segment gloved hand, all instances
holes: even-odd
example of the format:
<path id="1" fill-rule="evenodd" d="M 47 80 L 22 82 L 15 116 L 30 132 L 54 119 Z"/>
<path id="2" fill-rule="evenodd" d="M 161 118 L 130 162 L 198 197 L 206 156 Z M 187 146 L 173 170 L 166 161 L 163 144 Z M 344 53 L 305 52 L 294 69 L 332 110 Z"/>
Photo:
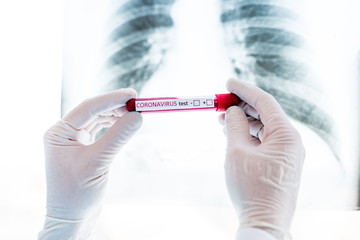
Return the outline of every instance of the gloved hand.
<path id="1" fill-rule="evenodd" d="M 240 227 L 238 231 L 239 237 L 245 229 L 252 228 L 265 230 L 277 239 L 283 239 L 290 238 L 289 229 L 295 208 L 305 153 L 300 136 L 292 125 L 279 105 L 273 97 L 259 88 L 250 84 L 236 80 L 230 79 L 227 84 L 227 89 L 248 104 L 247 108 L 255 109 L 258 114 L 260 121 L 251 117 L 247 117 L 242 108 L 237 106 L 228 108 L 225 114 L 221 115 L 220 119 L 225 126 L 224 130 L 227 137 L 227 151 L 225 163 L 225 171 L 227 188 L 240 222 Z M 263 128 L 258 128 L 259 124 L 263 124 Z M 253 134 L 256 128 L 257 133 Z"/>
<path id="2" fill-rule="evenodd" d="M 141 114 L 134 112 L 128 113 L 123 105 L 130 99 L 136 97 L 136 91 L 129 89 L 121 89 L 110 93 L 86 100 L 59 121 L 45 133 L 44 140 L 46 167 L 47 189 L 47 214 L 44 228 L 39 234 L 39 239 L 63 240 L 88 239 L 97 215 L 108 178 L 110 165 L 116 155 L 141 125 L 142 121 Z M 95 141 L 95 135 L 104 127 L 110 127 L 102 137 Z"/>

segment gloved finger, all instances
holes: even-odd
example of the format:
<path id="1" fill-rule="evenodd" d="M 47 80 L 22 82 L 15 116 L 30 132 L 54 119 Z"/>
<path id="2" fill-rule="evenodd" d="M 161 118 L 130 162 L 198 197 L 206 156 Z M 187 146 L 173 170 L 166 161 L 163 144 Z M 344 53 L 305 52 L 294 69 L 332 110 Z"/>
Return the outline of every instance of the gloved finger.
<path id="1" fill-rule="evenodd" d="M 241 101 L 238 106 L 241 107 L 246 114 L 247 115 L 259 120 L 260 120 L 260 118 L 259 114 L 254 107 L 250 106 L 250 105 L 243 101 Z"/>
<path id="2" fill-rule="evenodd" d="M 112 117 L 103 117 L 97 121 L 97 124 L 89 131 L 92 140 L 95 141 L 96 137 L 99 132 L 105 128 L 109 128 L 113 126 L 113 124 L 120 118 L 111 116 Z"/>
<path id="3" fill-rule="evenodd" d="M 84 129 L 83 127 L 83 131 L 85 131 L 89 133 L 90 133 L 93 128 L 99 123 L 96 121 L 98 119 L 94 119 L 93 121 L 88 124 Z"/>
<path id="4" fill-rule="evenodd" d="M 96 137 L 96 133 L 97 135 L 101 130 L 105 128 L 109 128 L 113 126 L 112 125 L 116 122 L 104 122 L 100 123 L 97 123 L 95 127 L 90 131 L 90 135 Z"/>
<path id="5" fill-rule="evenodd" d="M 246 115 L 250 116 L 255 119 L 259 120 L 260 118 L 259 114 L 258 113 L 255 108 L 254 108 L 245 102 L 244 101 L 240 101 L 242 102 L 237 106 L 241 107 L 246 114 Z M 221 125 L 225 125 L 225 113 L 223 113 L 218 116 L 218 119 Z"/>
<path id="6" fill-rule="evenodd" d="M 125 106 L 122 107 L 118 108 L 117 108 L 113 110 L 109 111 L 106 112 L 101 114 L 103 116 L 109 116 L 122 117 L 125 113 L 129 112 L 127 111 Z"/>
<path id="7" fill-rule="evenodd" d="M 112 126 L 114 124 L 110 122 L 105 122 L 99 123 L 96 121 L 94 121 L 86 128 L 77 131 L 76 140 L 77 141 L 85 145 L 89 145 L 93 143 L 95 141 L 96 135 L 99 132 L 104 128 L 108 128 Z"/>
<path id="8" fill-rule="evenodd" d="M 254 117 L 248 117 L 250 133 L 250 135 L 254 136 L 254 137 L 259 139 L 262 143 L 263 139 L 263 130 L 264 126 L 261 121 L 258 120 L 253 118 Z"/>
<path id="9" fill-rule="evenodd" d="M 218 118 L 220 124 L 224 126 L 225 124 L 225 113 L 223 113 L 219 115 Z"/>
<path id="10" fill-rule="evenodd" d="M 96 134 L 104 128 L 108 128 L 112 126 L 114 122 L 116 122 L 118 118 L 119 117 L 109 116 L 103 116 L 101 115 L 96 118 L 84 128 L 80 131 L 85 132 L 87 132 L 90 139 L 90 143 L 92 143 L 95 141 L 96 135 Z"/>
<path id="11" fill-rule="evenodd" d="M 94 127 L 98 124 L 105 123 L 113 123 L 117 121 L 118 119 L 118 117 L 112 116 L 106 116 L 100 115 L 91 122 L 83 129 L 89 132 L 91 132 Z"/>
<path id="12" fill-rule="evenodd" d="M 249 127 L 249 131 L 250 135 L 256 138 L 261 141 L 263 141 L 263 128 L 264 126 L 261 121 L 258 120 L 252 117 L 247 116 Z M 219 122 L 223 125 L 225 126 L 225 113 L 219 115 Z M 223 131 L 226 136 L 226 129 L 224 126 Z"/>
<path id="13" fill-rule="evenodd" d="M 106 116 L 100 115 L 96 120 L 96 122 L 101 124 L 102 123 L 115 123 L 119 118 L 120 117 L 112 116 Z"/>
<path id="14" fill-rule="evenodd" d="M 228 146 L 233 145 L 242 146 L 247 143 L 249 143 L 250 138 L 249 129 L 249 125 L 248 120 L 245 114 L 241 108 L 237 106 L 232 106 L 227 109 L 225 115 L 225 129 L 227 138 Z"/>
<path id="15" fill-rule="evenodd" d="M 237 106 L 241 107 L 246 114 L 246 115 L 251 116 L 251 117 L 259 120 L 260 118 L 259 114 L 258 113 L 254 108 L 243 101 L 241 101 L 241 103 Z M 219 115 L 218 119 L 221 125 L 224 125 L 225 123 L 225 113 L 223 113 Z"/>
<path id="16" fill-rule="evenodd" d="M 231 92 L 235 94 L 241 99 L 253 107 L 258 112 L 262 122 L 270 132 L 273 125 L 279 126 L 283 124 L 287 124 L 289 123 L 286 116 L 284 112 L 273 96 L 272 96 L 261 89 L 248 83 L 244 82 L 234 79 L 230 79 L 227 83 L 227 89 Z M 277 124 L 272 124 L 272 121 L 277 121 Z"/>
<path id="17" fill-rule="evenodd" d="M 101 138 L 97 140 L 94 144 L 96 144 L 99 151 L 112 153 L 117 153 L 129 140 L 133 135 L 140 127 L 142 123 L 142 117 L 140 113 L 134 112 L 129 112 L 122 117 L 117 120 L 112 126 Z"/>
<path id="18" fill-rule="evenodd" d="M 121 107 L 125 105 L 128 100 L 132 98 L 135 98 L 137 94 L 135 90 L 131 89 L 121 89 L 114 91 L 107 94 L 88 99 L 79 105 L 75 108 L 63 118 L 64 121 L 75 129 L 80 129 L 87 125 L 96 118 L 99 114 L 113 110 Z"/>
<path id="19" fill-rule="evenodd" d="M 250 142 L 253 143 L 251 144 L 257 146 L 261 144 L 261 141 L 259 140 L 260 139 L 254 136 L 251 136 Z"/>

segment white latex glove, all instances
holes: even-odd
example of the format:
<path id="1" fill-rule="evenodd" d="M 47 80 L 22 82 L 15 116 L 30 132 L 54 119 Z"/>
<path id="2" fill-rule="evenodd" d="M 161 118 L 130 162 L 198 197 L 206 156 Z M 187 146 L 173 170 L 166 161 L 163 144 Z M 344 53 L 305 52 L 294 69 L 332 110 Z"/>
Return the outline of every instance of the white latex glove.
<path id="1" fill-rule="evenodd" d="M 44 136 L 45 157 L 46 161 L 47 195 L 47 214 L 44 228 L 39 234 L 39 240 L 68 240 L 89 239 L 92 228 L 96 219 L 108 177 L 110 165 L 116 155 L 141 125 L 142 121 L 141 115 L 136 112 L 128 113 L 123 105 L 130 99 L 136 97 L 136 92 L 131 89 L 121 89 L 110 93 L 86 100 L 48 130 Z M 106 133 L 99 139 L 94 141 L 96 134 L 104 127 L 110 127 Z"/>
<path id="2" fill-rule="evenodd" d="M 240 223 L 238 234 L 240 237 L 242 229 L 255 228 L 265 230 L 277 239 L 290 239 L 289 228 L 295 209 L 305 152 L 300 136 L 290 122 L 280 106 L 273 97 L 259 88 L 250 84 L 233 79 L 229 79 L 227 86 L 228 90 L 238 96 L 252 108 L 256 110 L 261 121 L 246 116 L 242 108 L 237 106 L 228 108 L 225 114 L 221 115 L 220 119 L 225 126 L 225 131 L 227 138 L 227 151 L 225 165 L 225 172 L 228 191 L 237 213 Z M 264 124 L 259 133 L 259 124 Z M 256 129 L 257 133 L 250 133 Z"/>

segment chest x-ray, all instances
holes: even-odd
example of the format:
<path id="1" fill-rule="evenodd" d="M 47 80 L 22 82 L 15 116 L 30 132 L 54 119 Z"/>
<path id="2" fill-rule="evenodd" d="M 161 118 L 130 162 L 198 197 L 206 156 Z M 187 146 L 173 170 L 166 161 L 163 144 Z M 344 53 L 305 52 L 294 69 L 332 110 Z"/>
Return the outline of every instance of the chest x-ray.
<path id="1" fill-rule="evenodd" d="M 356 209 L 358 205 L 358 110 L 358 80 L 356 74 L 357 53 L 360 45 L 353 41 L 357 33 L 348 24 L 353 21 L 340 13 L 344 4 L 333 1 L 238 0 L 195 1 L 191 0 L 132 0 L 93 1 L 68 1 L 65 12 L 64 80 L 63 85 L 63 115 L 87 97 L 120 88 L 134 87 L 141 97 L 199 96 L 225 92 L 225 81 L 232 76 L 255 84 L 275 97 L 301 133 L 307 152 L 298 205 L 300 209 Z M 121 153 L 113 165 L 106 202 L 116 209 L 126 210 L 124 219 L 142 224 L 149 219 L 133 220 L 127 216 L 142 211 L 160 216 L 153 220 L 166 225 L 169 208 L 177 214 L 171 221 L 182 223 L 181 216 L 196 222 L 209 216 L 215 216 L 215 221 L 206 223 L 203 227 L 216 226 L 212 236 L 216 238 L 215 232 L 223 234 L 230 227 L 220 223 L 228 220 L 235 221 L 226 191 L 223 174 L 223 165 L 225 150 L 225 138 L 217 121 L 217 114 L 212 112 L 193 112 L 189 113 L 161 113 L 144 115 L 144 123 L 140 131 Z"/>

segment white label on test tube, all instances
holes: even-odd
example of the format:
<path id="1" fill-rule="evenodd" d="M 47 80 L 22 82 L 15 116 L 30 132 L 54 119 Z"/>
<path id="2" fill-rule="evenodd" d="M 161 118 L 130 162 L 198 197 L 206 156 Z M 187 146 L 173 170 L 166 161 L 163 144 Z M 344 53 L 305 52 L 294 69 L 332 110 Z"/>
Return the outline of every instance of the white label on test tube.
<path id="1" fill-rule="evenodd" d="M 136 111 L 142 112 L 149 111 L 164 111 L 179 110 L 202 109 L 206 110 L 207 109 L 212 109 L 216 108 L 214 103 L 215 95 L 213 96 L 185 98 L 179 98 L 157 99 L 153 99 L 139 100 L 135 101 L 135 107 Z"/>

